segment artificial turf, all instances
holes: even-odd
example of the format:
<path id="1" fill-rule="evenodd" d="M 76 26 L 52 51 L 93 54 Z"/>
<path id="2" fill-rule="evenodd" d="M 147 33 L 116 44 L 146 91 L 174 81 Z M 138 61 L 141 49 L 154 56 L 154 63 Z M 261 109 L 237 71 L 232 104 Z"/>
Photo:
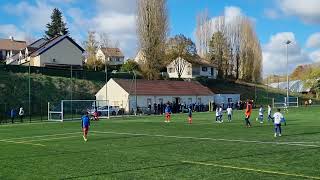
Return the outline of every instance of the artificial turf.
<path id="1" fill-rule="evenodd" d="M 256 111 L 252 117 L 253 128 L 244 128 L 243 111 L 234 111 L 233 122 L 226 122 L 219 124 L 214 122 L 214 113 L 194 113 L 192 126 L 188 124 L 186 114 L 172 115 L 172 123 L 165 123 L 163 116 L 148 116 L 115 118 L 91 123 L 88 142 L 83 141 L 79 122 L 0 125 L 0 145 L 1 149 L 0 164 L 0 179 L 140 179 L 286 179 L 290 180 L 299 179 L 320 179 L 320 112 L 320 108 L 305 108 L 289 109 L 289 113 L 285 115 L 287 120 L 287 126 L 283 126 L 283 137 L 273 137 L 273 123 L 260 124 L 254 120 L 258 113 Z"/>

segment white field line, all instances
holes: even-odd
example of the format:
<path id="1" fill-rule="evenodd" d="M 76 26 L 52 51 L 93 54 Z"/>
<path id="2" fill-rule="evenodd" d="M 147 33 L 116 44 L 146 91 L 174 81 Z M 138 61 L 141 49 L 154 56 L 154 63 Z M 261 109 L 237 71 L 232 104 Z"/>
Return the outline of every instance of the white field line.
<path id="1" fill-rule="evenodd" d="M 5 141 L 16 140 L 22 140 L 27 139 L 38 138 L 47 137 L 56 136 L 60 136 L 74 134 L 79 134 L 83 133 L 79 131 L 79 132 L 64 133 L 58 134 L 41 135 L 35 136 L 29 136 L 23 137 L 13 138 L 5 139 Z"/>
<path id="2" fill-rule="evenodd" d="M 0 142 L 10 143 L 17 144 L 34 145 L 32 146 L 46 146 L 42 144 L 38 144 L 27 142 L 23 142 L 8 140 L 0 140 Z"/>
<path id="3" fill-rule="evenodd" d="M 47 141 L 56 140 L 63 139 L 76 138 L 74 137 L 81 138 L 82 140 L 82 136 L 76 135 L 78 136 L 72 136 L 60 137 L 50 138 L 38 139 L 32 140 L 22 141 L 18 141 L 21 142 L 25 143 L 26 142 L 27 143 L 32 142 L 43 141 Z"/>
<path id="4" fill-rule="evenodd" d="M 130 133 L 126 133 L 107 131 L 90 131 L 96 133 L 109 134 L 128 135 L 135 136 L 139 136 L 158 137 L 170 138 L 183 139 L 187 139 L 206 140 L 216 141 L 235 142 L 248 143 L 265 144 L 284 145 L 294 146 L 309 147 L 320 147 L 320 145 L 306 144 L 295 143 L 287 142 L 271 142 L 263 141 L 247 140 L 229 139 L 223 139 L 211 138 L 201 137 L 175 136 L 166 135 L 152 134 L 144 134 Z"/>
<path id="5" fill-rule="evenodd" d="M 192 161 L 181 161 L 184 163 L 198 165 L 210 166 L 226 168 L 231 169 L 247 171 L 262 173 L 278 175 L 294 177 L 302 178 L 313 179 L 320 179 L 320 177 L 315 176 L 311 176 L 300 174 L 289 173 L 273 171 L 264 170 L 249 168 L 233 166 L 228 165 L 224 165 L 213 163 L 196 162 Z"/>

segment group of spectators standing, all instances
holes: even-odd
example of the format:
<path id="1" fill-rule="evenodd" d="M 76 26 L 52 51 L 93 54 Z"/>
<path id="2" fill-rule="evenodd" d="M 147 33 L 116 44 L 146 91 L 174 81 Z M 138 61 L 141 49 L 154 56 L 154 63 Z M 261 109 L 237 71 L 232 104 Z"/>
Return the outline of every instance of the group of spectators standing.
<path id="1" fill-rule="evenodd" d="M 22 106 L 19 106 L 19 108 L 11 108 L 9 112 L 7 112 L 8 116 L 10 117 L 11 123 L 14 123 L 15 122 L 15 118 L 19 118 L 21 123 L 23 122 L 24 115 L 24 113 L 25 115 L 24 110 Z M 5 118 L 5 123 L 7 123 L 7 121 Z M 0 123 L 2 123 L 1 121 Z"/>
<path id="2" fill-rule="evenodd" d="M 166 104 L 162 103 L 156 104 L 158 103 L 154 103 L 152 106 L 149 102 L 147 109 L 147 114 L 150 114 L 161 115 L 165 113 L 165 109 L 168 105 L 173 113 L 177 113 L 188 112 L 188 108 L 191 108 L 192 111 L 199 112 L 203 112 L 208 111 L 208 106 L 201 103 L 194 103 L 187 105 L 189 104 L 183 103 L 175 103 L 167 102 Z M 138 112 L 140 111 L 141 114 L 141 108 L 138 108 Z"/>

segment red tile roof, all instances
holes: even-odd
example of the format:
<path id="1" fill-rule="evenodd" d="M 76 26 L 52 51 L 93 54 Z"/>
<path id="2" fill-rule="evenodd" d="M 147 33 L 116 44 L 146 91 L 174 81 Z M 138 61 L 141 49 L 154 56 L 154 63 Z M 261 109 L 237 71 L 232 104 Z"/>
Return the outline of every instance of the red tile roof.
<path id="1" fill-rule="evenodd" d="M 137 79 L 137 95 L 149 95 L 153 96 L 157 95 L 157 96 L 161 95 L 166 96 L 209 96 L 214 94 L 213 92 L 209 90 L 210 89 L 202 85 L 198 82 L 175 81 L 157 80 L 147 80 Z M 126 91 L 130 94 L 133 95 L 135 94 L 135 85 L 134 80 L 122 79 L 112 79 L 116 82 Z"/>
<path id="2" fill-rule="evenodd" d="M 124 57 L 124 56 L 120 49 L 118 48 L 109 48 L 101 47 L 102 52 L 106 55 L 104 56 L 111 57 Z"/>
<path id="3" fill-rule="evenodd" d="M 26 41 L 20 41 L 8 39 L 0 39 L 0 49 L 3 50 L 12 50 L 17 51 L 23 49 L 27 47 L 27 45 Z"/>

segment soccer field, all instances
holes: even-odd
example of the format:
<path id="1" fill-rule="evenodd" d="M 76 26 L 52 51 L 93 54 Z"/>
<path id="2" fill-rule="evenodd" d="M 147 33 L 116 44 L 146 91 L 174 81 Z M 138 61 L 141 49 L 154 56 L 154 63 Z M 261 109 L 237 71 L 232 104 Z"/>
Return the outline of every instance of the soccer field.
<path id="1" fill-rule="evenodd" d="M 256 111 L 251 120 L 253 128 L 244 128 L 243 112 L 235 112 L 233 122 L 215 123 L 214 113 L 194 113 L 192 125 L 187 124 L 187 114 L 172 115 L 172 123 L 164 123 L 164 116 L 154 116 L 118 118 L 91 123 L 88 142 L 83 141 L 79 122 L 0 125 L 1 166 L 0 173 L 0 179 L 136 179 L 256 179 L 320 179 L 320 108 L 301 108 L 297 109 L 289 109 L 289 114 L 286 114 L 287 126 L 283 126 L 283 137 L 273 137 L 273 125 L 266 122 L 262 125 L 255 121 Z"/>

